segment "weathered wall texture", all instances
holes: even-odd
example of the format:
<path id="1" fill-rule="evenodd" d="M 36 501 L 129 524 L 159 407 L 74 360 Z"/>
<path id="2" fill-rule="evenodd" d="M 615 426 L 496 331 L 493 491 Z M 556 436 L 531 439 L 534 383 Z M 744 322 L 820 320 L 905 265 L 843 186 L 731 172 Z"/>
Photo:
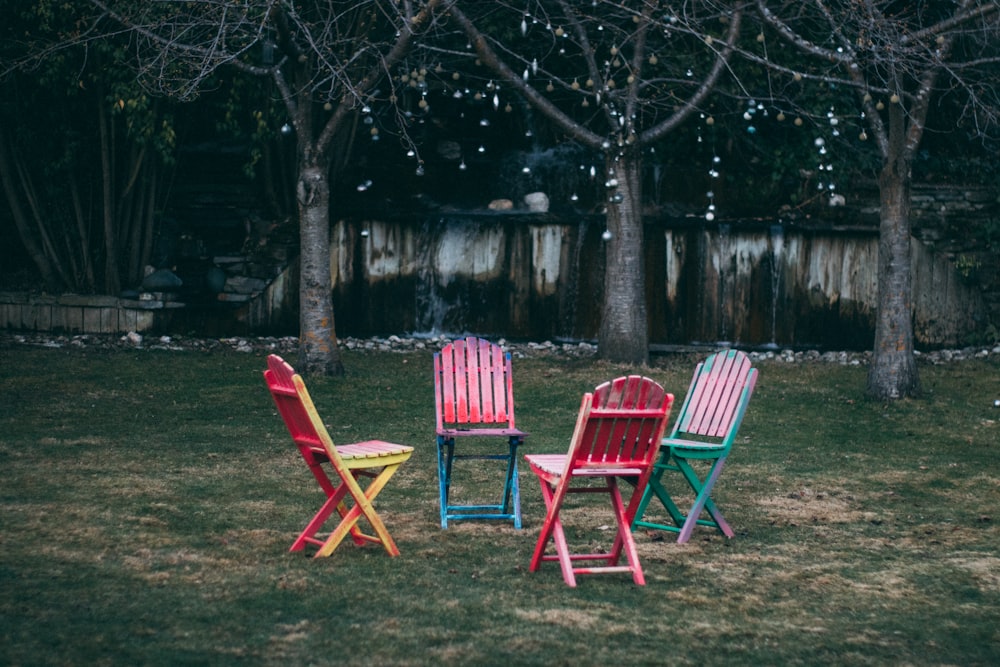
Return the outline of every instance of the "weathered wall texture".
<path id="1" fill-rule="evenodd" d="M 440 214 L 421 221 L 340 221 L 334 225 L 332 263 L 338 334 L 356 336 L 398 333 L 474 333 L 520 339 L 593 339 L 598 331 L 603 273 L 603 224 L 593 217 L 572 225 L 553 217 L 514 213 L 464 214 Z M 877 237 L 873 229 L 815 229 L 759 223 L 709 226 L 686 220 L 648 224 L 646 252 L 652 344 L 684 344 L 693 342 L 862 349 L 872 346 L 876 297 Z M 914 323 L 919 347 L 957 346 L 983 325 L 984 308 L 980 292 L 966 285 L 946 257 L 936 255 L 914 239 Z"/>

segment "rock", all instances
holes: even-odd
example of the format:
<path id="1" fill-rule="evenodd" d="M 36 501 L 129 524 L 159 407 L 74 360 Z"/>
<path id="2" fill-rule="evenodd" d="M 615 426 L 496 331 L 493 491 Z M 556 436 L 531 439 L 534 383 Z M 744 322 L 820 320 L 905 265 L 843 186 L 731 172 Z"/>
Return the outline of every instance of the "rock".
<path id="1" fill-rule="evenodd" d="M 488 206 L 489 210 L 513 210 L 513 202 L 509 199 L 497 199 L 490 202 Z"/>
<path id="2" fill-rule="evenodd" d="M 135 332 L 130 332 L 123 336 L 121 340 L 127 344 L 133 347 L 138 347 L 142 346 L 143 336 Z"/>
<path id="3" fill-rule="evenodd" d="M 70 336 L 43 333 L 17 333 L 0 330 L 0 350 L 22 345 L 58 348 L 69 346 L 75 348 L 125 349 L 214 350 L 227 349 L 242 353 L 249 352 L 295 354 L 298 349 L 298 337 L 201 338 L 159 335 L 145 346 L 142 334 L 131 332 L 123 336 L 83 334 Z M 824 363 L 844 365 L 869 365 L 872 352 L 821 351 L 817 350 L 800 351 L 786 350 L 748 351 L 753 362 L 782 363 Z M 386 338 L 359 339 L 346 337 L 338 342 L 345 349 L 359 353 L 380 352 L 407 353 L 426 349 L 439 350 L 452 339 L 446 335 L 423 338 L 392 335 Z M 535 357 L 560 358 L 592 358 L 598 353 L 597 345 L 586 341 L 555 343 L 551 341 L 515 343 L 499 340 L 499 344 L 517 358 Z M 919 363 L 938 365 L 1000 355 L 1000 344 L 989 347 L 966 348 L 961 350 L 941 350 L 923 353 L 914 351 Z M 679 346 L 675 351 L 704 356 L 710 353 L 709 349 Z"/>
<path id="4" fill-rule="evenodd" d="M 549 197 L 543 192 L 533 192 L 524 196 L 524 203 L 530 211 L 538 213 L 547 213 L 549 209 Z"/>
<path id="5" fill-rule="evenodd" d="M 169 269 L 158 269 L 147 274 L 144 278 L 141 285 L 143 290 L 149 292 L 168 291 L 177 289 L 183 285 L 183 281 Z"/>

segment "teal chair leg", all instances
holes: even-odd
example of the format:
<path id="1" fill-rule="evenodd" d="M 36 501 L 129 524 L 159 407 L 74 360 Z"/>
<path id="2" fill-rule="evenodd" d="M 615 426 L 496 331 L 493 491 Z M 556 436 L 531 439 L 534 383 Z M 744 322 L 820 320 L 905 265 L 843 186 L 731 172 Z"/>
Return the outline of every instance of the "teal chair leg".
<path id="1" fill-rule="evenodd" d="M 454 439 L 438 437 L 438 468 L 441 528 L 447 529 L 449 520 L 470 520 L 474 519 L 495 520 L 512 520 L 516 529 L 522 529 L 522 519 L 520 503 L 519 479 L 517 467 L 517 450 L 523 439 L 519 437 L 510 437 L 508 444 L 508 453 L 484 455 L 470 454 L 455 454 L 454 450 L 455 446 Z M 471 505 L 454 505 L 450 503 L 450 489 L 453 461 L 467 459 L 506 461 L 503 490 L 498 504 Z"/>
<path id="2" fill-rule="evenodd" d="M 442 529 L 447 529 L 448 519 L 448 503 L 450 487 L 452 464 L 454 453 L 454 440 L 441 437 L 437 438 L 437 454 L 439 487 L 440 519 Z"/>
<path id="3" fill-rule="evenodd" d="M 732 537 L 734 533 L 710 497 L 711 491 L 722 470 L 725 457 L 715 460 L 703 483 L 687 460 L 673 456 L 668 451 L 654 467 L 654 472 L 640 502 L 631 528 L 645 527 L 678 533 L 678 543 L 684 543 L 689 540 L 694 528 L 698 525 L 716 528 L 728 537 Z M 663 474 L 668 471 L 680 473 L 695 494 L 695 502 L 686 516 L 673 500 L 662 482 Z M 654 497 L 658 499 L 668 513 L 673 525 L 650 521 L 643 518 L 649 504 Z M 707 511 L 711 519 L 699 519 L 703 511 Z"/>

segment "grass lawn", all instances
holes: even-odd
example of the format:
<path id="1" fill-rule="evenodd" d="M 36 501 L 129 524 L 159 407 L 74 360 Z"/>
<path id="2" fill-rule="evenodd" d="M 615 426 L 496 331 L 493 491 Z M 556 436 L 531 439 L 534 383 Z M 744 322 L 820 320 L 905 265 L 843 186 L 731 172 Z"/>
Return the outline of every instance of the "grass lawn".
<path id="1" fill-rule="evenodd" d="M 537 481 L 521 462 L 523 531 L 501 522 L 456 522 L 445 532 L 438 525 L 431 353 L 345 353 L 346 377 L 307 380 L 312 395 L 337 442 L 379 438 L 416 446 L 415 453 L 378 497 L 377 507 L 403 553 L 390 559 L 380 547 L 355 547 L 349 540 L 325 560 L 286 550 L 322 501 L 322 494 L 291 444 L 263 383 L 264 356 L 234 352 L 108 351 L 19 347 L 0 351 L 0 665 L 428 665 L 792 665 L 1000 665 L 1000 407 L 1000 357 L 920 368 L 925 397 L 884 406 L 864 400 L 865 368 L 819 363 L 765 362 L 740 438 L 713 495 L 738 535 L 730 540 L 701 527 L 686 546 L 669 534 L 641 531 L 637 538 L 648 585 L 635 587 L 629 575 L 581 576 L 577 589 L 566 587 L 555 562 L 527 571 L 544 510 Z M 513 361 L 519 426 L 531 433 L 522 452 L 565 452 L 582 392 L 633 369 L 595 361 L 530 358 Z M 587 495 L 566 514 L 570 538 L 600 543 L 612 518 Z M 647 373 L 682 399 L 697 356 L 659 357 Z M 454 495 L 472 497 L 498 486 L 500 469 L 471 461 L 455 472 Z"/>

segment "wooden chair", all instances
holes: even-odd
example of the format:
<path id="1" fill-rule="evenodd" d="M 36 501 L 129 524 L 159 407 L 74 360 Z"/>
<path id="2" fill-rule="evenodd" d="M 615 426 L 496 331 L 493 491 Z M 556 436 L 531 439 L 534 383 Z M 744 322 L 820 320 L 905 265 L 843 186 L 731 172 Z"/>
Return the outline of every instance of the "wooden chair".
<path id="1" fill-rule="evenodd" d="M 637 510 L 633 528 L 646 527 L 679 533 L 678 543 L 687 543 L 696 525 L 714 527 L 730 538 L 734 533 L 711 498 L 711 493 L 732 447 L 754 389 L 758 374 L 745 354 L 734 349 L 711 355 L 697 367 L 672 432 L 664 441 L 659 460 Z M 687 514 L 681 511 L 663 484 L 665 472 L 679 472 L 694 494 L 694 502 Z M 645 518 L 648 505 L 654 496 L 660 500 L 674 525 L 656 522 Z M 705 461 L 711 464 L 704 478 L 699 477 L 691 461 Z M 702 518 L 702 512 L 707 512 L 709 518 Z"/>
<path id="2" fill-rule="evenodd" d="M 409 459 L 413 451 L 412 447 L 375 440 L 335 446 L 319 416 L 302 379 L 293 368 L 277 355 L 270 355 L 267 360 L 268 367 L 264 375 L 275 404 L 303 458 L 325 494 L 326 501 L 291 546 L 290 551 L 302 550 L 307 543 L 320 547 L 314 557 L 328 557 L 349 533 L 356 544 L 379 543 L 392 556 L 399 556 L 399 550 L 373 506 L 373 501 L 402 463 Z M 317 538 L 317 532 L 335 511 L 339 514 L 339 523 L 326 538 Z M 376 535 L 365 535 L 357 525 L 361 516 L 366 519 Z M 324 464 L 331 464 L 334 475 L 328 474 Z M 359 482 L 362 477 L 369 480 L 364 489 Z"/>
<path id="3" fill-rule="evenodd" d="M 576 575 L 615 572 L 631 572 L 634 583 L 644 585 L 645 581 L 630 526 L 652 470 L 669 417 L 673 397 L 651 379 L 638 376 L 627 376 L 605 383 L 583 397 L 568 454 L 547 455 L 533 454 L 525 457 L 540 482 L 547 512 L 530 565 L 530 571 L 535 572 L 543 561 L 559 561 L 565 583 L 576 586 Z M 610 496 L 616 527 L 614 540 L 610 550 L 593 553 L 571 553 L 560 516 L 567 494 L 606 493 Z M 623 503 L 618 478 L 634 478 L 635 484 L 627 506 Z M 588 567 L 574 566 L 578 561 L 600 561 L 603 565 Z M 550 539 L 555 543 L 555 554 L 546 553 Z M 618 566 L 622 550 L 626 554 L 627 565 Z"/>
<path id="4" fill-rule="evenodd" d="M 514 406 L 511 357 L 499 346 L 474 336 L 450 342 L 434 356 L 436 426 L 441 527 L 446 530 L 449 520 L 474 519 L 512 520 L 515 528 L 521 529 L 521 515 L 516 453 L 528 434 L 516 428 Z M 454 461 L 469 459 L 496 460 L 503 461 L 506 469 L 500 501 L 494 504 L 452 504 L 450 494 Z M 507 445 L 507 452 L 455 453 L 456 438 L 505 438 Z"/>

